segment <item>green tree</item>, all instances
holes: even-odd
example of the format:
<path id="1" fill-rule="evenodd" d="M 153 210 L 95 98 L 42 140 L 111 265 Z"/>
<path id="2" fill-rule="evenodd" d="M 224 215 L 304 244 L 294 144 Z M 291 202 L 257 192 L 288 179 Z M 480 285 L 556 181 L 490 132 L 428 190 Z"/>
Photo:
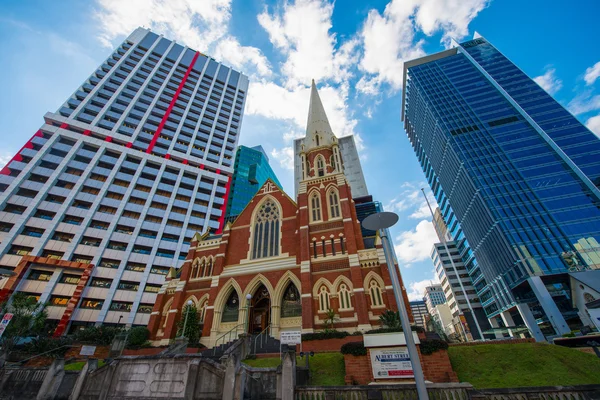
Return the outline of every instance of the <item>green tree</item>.
<path id="1" fill-rule="evenodd" d="M 326 331 L 335 331 L 335 329 L 334 324 L 339 321 L 339 319 L 336 315 L 334 310 L 330 308 L 326 311 L 325 316 Z"/>
<path id="2" fill-rule="evenodd" d="M 20 292 L 14 294 L 10 302 L 3 304 L 1 314 L 12 313 L 13 317 L 7 326 L 0 340 L 1 345 L 4 352 L 10 353 L 22 338 L 42 335 L 45 331 L 45 323 L 47 318 L 46 305 L 40 303 L 33 297 L 24 293 Z"/>
<path id="3" fill-rule="evenodd" d="M 134 348 L 144 346 L 148 343 L 148 339 L 150 335 L 150 331 L 145 327 L 140 326 L 132 328 L 128 333 L 127 340 L 127 348 Z M 186 329 L 187 331 L 187 326 Z"/>
<path id="4" fill-rule="evenodd" d="M 386 310 L 379 317 L 380 321 L 384 327 L 391 328 L 400 328 L 401 326 L 399 312 L 397 311 L 395 312 L 390 310 Z"/>
<path id="5" fill-rule="evenodd" d="M 201 337 L 200 324 L 199 316 L 198 311 L 194 305 L 185 305 L 181 317 L 181 318 L 177 325 L 177 337 L 183 336 L 187 337 L 190 343 L 197 343 Z M 185 324 L 185 332 L 183 331 Z"/>

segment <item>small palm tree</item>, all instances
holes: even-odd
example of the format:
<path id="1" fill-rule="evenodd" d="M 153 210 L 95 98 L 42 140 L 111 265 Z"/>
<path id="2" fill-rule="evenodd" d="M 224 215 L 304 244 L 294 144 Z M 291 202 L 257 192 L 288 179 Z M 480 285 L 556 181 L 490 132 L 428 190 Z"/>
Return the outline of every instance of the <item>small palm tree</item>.
<path id="1" fill-rule="evenodd" d="M 400 328 L 401 324 L 400 323 L 400 319 L 399 312 L 395 312 L 390 310 L 387 310 L 381 314 L 380 317 L 380 321 L 384 327 L 391 328 Z"/>
<path id="2" fill-rule="evenodd" d="M 326 331 L 335 331 L 334 324 L 339 321 L 339 319 L 336 315 L 334 310 L 330 308 L 326 311 L 325 315 Z"/>

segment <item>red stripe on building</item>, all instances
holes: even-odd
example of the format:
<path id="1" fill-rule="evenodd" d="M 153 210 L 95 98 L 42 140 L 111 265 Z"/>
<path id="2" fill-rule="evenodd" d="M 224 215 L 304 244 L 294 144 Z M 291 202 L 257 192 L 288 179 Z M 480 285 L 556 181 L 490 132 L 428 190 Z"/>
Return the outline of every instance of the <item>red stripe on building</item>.
<path id="1" fill-rule="evenodd" d="M 225 194 L 223 198 L 224 201 L 222 206 L 221 209 L 222 214 L 219 219 L 219 227 L 216 233 L 217 234 L 221 234 L 224 228 L 225 217 L 226 213 L 228 196 L 229 196 L 230 188 L 232 177 L 230 176 L 227 183 L 225 188 L 226 190 Z"/>
<path id="2" fill-rule="evenodd" d="M 22 157 L 20 153 L 26 148 L 33 148 L 32 140 L 36 137 L 42 137 L 43 135 L 41 131 L 42 130 L 38 130 L 26 143 L 17 153 L 6 165 L 5 167 L 0 170 L 0 174 L 4 175 L 8 175 L 10 174 L 10 170 L 7 166 L 13 161 L 22 161 Z"/>
<path id="3" fill-rule="evenodd" d="M 168 118 L 175 104 L 194 65 L 200 53 L 196 52 L 192 61 L 189 66 L 178 87 L 158 127 L 146 151 L 149 155 L 151 153 Z"/>

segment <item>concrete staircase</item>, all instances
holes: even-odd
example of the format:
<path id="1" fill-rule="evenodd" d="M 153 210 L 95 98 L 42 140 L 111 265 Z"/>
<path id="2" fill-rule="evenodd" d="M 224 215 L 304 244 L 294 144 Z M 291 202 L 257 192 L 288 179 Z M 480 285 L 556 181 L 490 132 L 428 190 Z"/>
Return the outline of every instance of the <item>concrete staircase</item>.
<path id="1" fill-rule="evenodd" d="M 264 335 L 252 335 L 250 339 L 250 354 L 269 354 L 271 353 L 276 354 L 280 353 L 280 341 L 270 336 L 262 334 Z M 237 340 L 237 339 L 219 345 L 213 348 L 204 350 L 200 353 L 205 357 L 218 361 L 224 354 Z"/>

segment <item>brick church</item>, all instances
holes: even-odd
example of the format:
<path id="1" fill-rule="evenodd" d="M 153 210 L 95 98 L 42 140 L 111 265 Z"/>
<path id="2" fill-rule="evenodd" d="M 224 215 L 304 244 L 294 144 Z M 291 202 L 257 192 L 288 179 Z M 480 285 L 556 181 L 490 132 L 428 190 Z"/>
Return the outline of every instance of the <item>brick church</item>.
<path id="1" fill-rule="evenodd" d="M 182 268 L 172 272 L 158 294 L 148 326 L 155 345 L 166 344 L 176 336 L 177 323 L 182 317 L 182 309 L 190 300 L 197 307 L 202 325 L 202 343 L 211 348 L 221 336 L 229 332 L 238 333 L 258 333 L 270 328 L 270 335 L 278 339 L 281 331 L 300 330 L 305 333 L 326 329 L 328 309 L 335 311 L 334 328 L 348 332 L 365 331 L 380 326 L 379 315 L 387 309 L 397 310 L 381 243 L 377 238 L 371 249 L 365 247 L 350 186 L 344 173 L 344 161 L 313 80 L 311 91 L 307 128 L 301 151 L 302 173 L 296 202 L 269 179 L 235 220 L 227 224 L 220 235 L 196 234 Z M 402 294 L 408 306 L 406 293 Z"/>

